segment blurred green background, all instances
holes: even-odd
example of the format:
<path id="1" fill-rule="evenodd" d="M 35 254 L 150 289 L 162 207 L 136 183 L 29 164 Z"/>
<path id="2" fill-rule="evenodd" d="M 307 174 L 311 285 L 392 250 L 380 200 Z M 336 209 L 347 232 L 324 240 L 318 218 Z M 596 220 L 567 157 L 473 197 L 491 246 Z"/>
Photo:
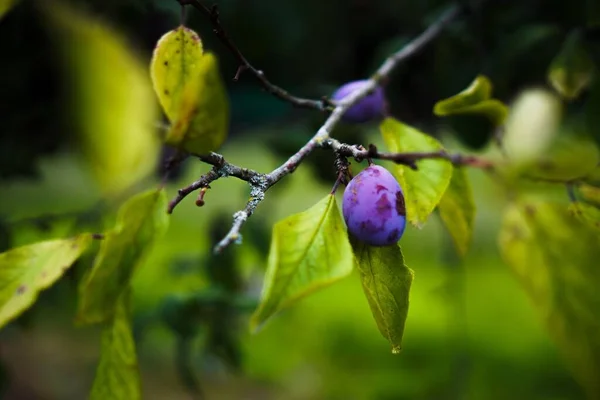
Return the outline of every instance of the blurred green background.
<path id="1" fill-rule="evenodd" d="M 408 266 L 416 271 L 402 353 L 395 357 L 376 328 L 356 275 L 315 294 L 277 317 L 256 334 L 248 333 L 247 318 L 260 292 L 271 225 L 279 219 L 309 207 L 328 193 L 335 178 L 332 156 L 327 152 L 316 152 L 296 172 L 274 187 L 244 229 L 244 244 L 215 257 L 209 251 L 247 197 L 247 186 L 234 179 L 219 180 L 208 193 L 202 209 L 187 198 L 172 215 L 169 230 L 134 279 L 135 328 L 144 393 L 146 399 L 188 399 L 197 379 L 208 399 L 582 399 L 583 393 L 560 358 L 529 301 L 500 258 L 495 244 L 506 193 L 479 170 L 471 172 L 478 211 L 472 250 L 463 262 L 457 260 L 436 214 L 421 231 L 410 226 L 401 242 Z M 50 237 L 62 237 L 80 227 L 108 225 L 102 213 L 107 205 L 73 149 L 73 136 L 55 46 L 32 2 L 24 0 L 0 22 L 0 116 L 0 244 L 1 250 Z M 250 61 L 275 83 L 298 95 L 319 98 L 343 82 L 368 76 L 387 55 L 415 36 L 450 4 L 444 1 L 403 0 L 259 1 L 219 0 L 223 24 Z M 394 74 L 387 90 L 393 116 L 446 140 L 456 126 L 441 126 L 431 113 L 434 102 L 464 89 L 478 73 L 488 74 L 494 84 L 495 97 L 508 101 L 525 87 L 545 83 L 547 67 L 571 29 L 585 26 L 592 15 L 586 1 L 535 0 L 517 1 L 503 0 L 479 7 Z M 1 396 L 7 399 L 85 399 L 93 378 L 99 352 L 99 329 L 73 327 L 76 285 L 90 261 L 83 259 L 58 285 L 43 293 L 35 307 L 0 332 Z M 238 66 L 212 34 L 208 23 L 195 10 L 188 10 L 188 25 L 199 32 L 207 48 L 219 54 L 222 73 L 228 85 L 232 111 L 230 139 L 221 151 L 231 163 L 263 171 L 272 170 L 311 136 L 324 118 L 315 111 L 297 110 L 264 93 L 249 74 L 236 83 L 230 82 Z M 73 2 L 120 30 L 148 62 L 157 38 L 179 23 L 179 7 L 174 0 L 83 1 Z M 170 197 L 209 168 L 188 159 L 167 184 Z M 350 143 L 380 143 L 375 125 L 339 127 L 335 136 Z M 485 149 L 491 134 L 471 125 L 457 132 L 463 146 Z M 238 305 L 222 305 L 220 294 L 242 296 Z M 161 163 L 157 163 L 156 183 L 162 174 Z"/>

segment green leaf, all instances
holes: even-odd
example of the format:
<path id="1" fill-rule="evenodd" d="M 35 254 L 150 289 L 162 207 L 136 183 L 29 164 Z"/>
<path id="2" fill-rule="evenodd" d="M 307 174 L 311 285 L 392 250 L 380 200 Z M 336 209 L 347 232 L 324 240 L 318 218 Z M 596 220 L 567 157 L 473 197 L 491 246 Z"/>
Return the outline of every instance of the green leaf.
<path id="1" fill-rule="evenodd" d="M 600 231 L 600 209 L 594 206 L 585 203 L 579 202 L 574 202 L 569 205 L 569 211 L 578 219 L 593 229 Z"/>
<path id="2" fill-rule="evenodd" d="M 500 101 L 491 98 L 492 92 L 492 85 L 488 78 L 482 75 L 478 75 L 468 88 L 457 94 L 449 98 L 437 102 L 434 107 L 434 114 L 438 116 L 446 116 L 464 114 L 476 114 L 485 116 L 497 126 L 503 124 L 508 114 L 508 109 L 506 105 Z"/>
<path id="3" fill-rule="evenodd" d="M 404 264 L 404 259 L 400 247 L 395 245 L 382 247 L 376 247 L 368 245 L 353 239 L 352 244 L 356 258 L 364 292 L 379 330 L 384 337 L 389 341 L 392 347 L 392 353 L 397 354 L 401 351 L 402 341 L 409 305 L 409 294 L 414 275 L 413 271 Z"/>
<path id="4" fill-rule="evenodd" d="M 0 19 L 2 19 L 5 15 L 7 13 L 16 5 L 19 0 L 0 0 Z"/>
<path id="5" fill-rule="evenodd" d="M 594 72 L 594 64 L 585 45 L 585 39 L 581 30 L 574 30 L 567 37 L 560 51 L 551 63 L 548 73 L 548 80 L 557 92 L 567 99 L 572 100 L 578 97 L 583 90 L 589 86 Z"/>
<path id="6" fill-rule="evenodd" d="M 597 166 L 597 167 L 593 169 L 581 179 L 585 182 L 591 185 L 597 186 L 600 187 L 600 166 Z"/>
<path id="7" fill-rule="evenodd" d="M 448 186 L 452 175 L 452 164 L 446 160 L 432 159 L 427 159 L 418 162 L 418 170 L 413 170 L 409 167 L 402 165 L 396 165 L 392 169 L 404 192 L 408 220 L 414 225 L 420 227 L 437 206 Z M 380 127 L 386 146 L 390 152 L 426 152 L 442 150 L 442 145 L 435 139 L 415 129 L 392 118 L 388 118 L 382 122 Z"/>
<path id="8" fill-rule="evenodd" d="M 44 241 L 12 249 L 0 254 L 0 328 L 33 305 L 40 291 L 49 287 L 59 279 L 81 255 L 87 248 L 91 242 L 92 238 L 90 234 L 83 234 L 73 238 Z"/>
<path id="9" fill-rule="evenodd" d="M 570 181 L 582 178 L 591 173 L 596 167 L 600 161 L 600 153 L 594 140 L 584 135 L 570 134 L 572 135 L 559 135 L 548 149 L 532 163 L 526 166 L 527 175 L 534 178 L 562 181 Z"/>
<path id="10" fill-rule="evenodd" d="M 578 184 L 578 191 L 583 200 L 596 206 L 600 207 L 600 187 L 595 186 L 584 183 Z"/>
<path id="11" fill-rule="evenodd" d="M 251 326 L 254 331 L 271 316 L 318 289 L 328 286 L 350 274 L 354 264 L 352 249 L 334 196 L 330 194 L 309 209 L 280 221 L 274 226 L 261 301 L 251 320 Z"/>
<path id="12" fill-rule="evenodd" d="M 556 341 L 578 380 L 587 390 L 590 398 L 600 398 L 600 335 L 600 321 L 597 316 L 600 309 L 600 293 L 597 288 L 600 281 L 600 270 L 597 263 L 600 258 L 600 235 L 587 224 L 572 215 L 566 205 L 540 202 L 515 203 L 507 210 L 498 242 L 504 258 L 514 272 L 542 316 L 552 338 Z"/>
<path id="13" fill-rule="evenodd" d="M 114 315 L 110 323 L 103 331 L 100 361 L 98 365 L 89 400 L 136 400 L 141 399 L 141 386 L 137 363 L 137 358 L 130 320 L 129 291 L 125 291 L 116 301 Z"/>
<path id="14" fill-rule="evenodd" d="M 146 69 L 121 36 L 102 23 L 83 14 L 75 12 L 57 2 L 42 2 L 62 52 L 68 86 L 64 88 L 71 96 L 71 110 L 74 114 L 69 116 L 74 122 L 83 152 L 90 167 L 104 191 L 113 194 L 124 190 L 153 173 L 160 153 L 161 145 L 155 126 L 160 116 L 154 99 L 150 80 Z"/>
<path id="15" fill-rule="evenodd" d="M 468 177 L 464 168 L 455 168 L 448 188 L 438 206 L 441 219 L 453 240 L 456 248 L 459 255 L 463 256 L 467 253 L 472 237 L 475 212 L 475 205 L 471 186 Z"/>
<path id="16" fill-rule="evenodd" d="M 164 191 L 150 190 L 133 197 L 121 206 L 117 219 L 116 226 L 106 234 L 92 268 L 80 285 L 77 319 L 78 323 L 96 323 L 109 320 L 114 314 L 118 299 L 129 286 L 133 273 L 144 261 L 153 244 L 166 231 L 168 224 L 168 216 L 166 212 L 166 195 Z"/>
<path id="17" fill-rule="evenodd" d="M 155 92 L 164 111 L 172 125 L 165 142 L 193 153 L 204 153 L 217 150 L 226 138 L 229 124 L 229 104 L 223 81 L 219 73 L 217 58 L 211 53 L 203 53 L 202 43 L 198 35 L 188 28 L 182 26 L 165 34 L 158 42 L 151 61 L 151 75 Z"/>

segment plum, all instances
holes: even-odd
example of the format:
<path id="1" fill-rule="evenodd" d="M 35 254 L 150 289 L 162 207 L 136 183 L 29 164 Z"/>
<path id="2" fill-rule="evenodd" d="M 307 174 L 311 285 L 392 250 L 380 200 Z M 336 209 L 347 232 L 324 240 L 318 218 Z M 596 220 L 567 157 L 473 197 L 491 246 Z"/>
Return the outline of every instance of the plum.
<path id="1" fill-rule="evenodd" d="M 344 217 L 349 233 L 357 239 L 365 243 L 375 246 L 385 246 L 397 243 L 403 234 L 406 226 L 406 213 L 403 193 L 399 184 L 389 171 L 380 166 L 371 165 L 354 177 L 349 183 L 344 191 L 342 208 Z"/>
<path id="2" fill-rule="evenodd" d="M 342 118 L 344 121 L 352 123 L 364 123 L 384 116 L 386 107 L 386 102 L 383 88 L 381 86 L 377 86 L 372 92 L 362 99 L 356 104 L 348 109 Z M 331 97 L 332 100 L 339 101 L 349 95 L 356 90 L 364 86 L 369 81 L 365 80 L 360 80 L 347 83 L 338 88 Z"/>

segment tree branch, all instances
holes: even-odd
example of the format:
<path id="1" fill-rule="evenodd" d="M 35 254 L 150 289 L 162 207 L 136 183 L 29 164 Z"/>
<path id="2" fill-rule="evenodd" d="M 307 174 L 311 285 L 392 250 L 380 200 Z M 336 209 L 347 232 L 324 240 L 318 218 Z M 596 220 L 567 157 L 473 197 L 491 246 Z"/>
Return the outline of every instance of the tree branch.
<path id="1" fill-rule="evenodd" d="M 199 11 L 207 17 L 213 26 L 213 31 L 225 46 L 226 46 L 236 59 L 238 63 L 238 69 L 233 79 L 236 82 L 244 71 L 250 72 L 259 82 L 268 93 L 299 108 L 314 109 L 321 111 L 327 111 L 331 110 L 331 104 L 327 99 L 316 100 L 297 97 L 292 95 L 288 92 L 280 87 L 275 85 L 268 80 L 264 72 L 254 67 L 246 58 L 230 38 L 221 23 L 217 6 L 215 5 L 211 8 L 207 7 L 199 0 L 176 0 L 182 7 L 189 5 Z"/>
<path id="2" fill-rule="evenodd" d="M 423 159 L 445 159 L 457 165 L 467 165 L 484 168 L 491 168 L 491 163 L 475 157 L 448 153 L 444 151 L 421 153 L 381 153 L 373 145 L 366 149 L 341 143 L 329 136 L 347 110 L 374 90 L 396 67 L 416 54 L 441 33 L 445 27 L 461 14 L 461 7 L 453 6 L 440 17 L 437 21 L 399 51 L 389 56 L 370 79 L 359 89 L 347 96 L 336 104 L 332 112 L 313 137 L 283 164 L 269 173 L 265 174 L 230 164 L 219 154 L 211 153 L 207 156 L 197 155 L 203 162 L 213 165 L 213 169 L 189 186 L 178 191 L 178 195 L 169 205 L 169 214 L 173 211 L 174 207 L 187 195 L 197 189 L 209 187 L 210 183 L 222 177 L 233 176 L 248 182 L 251 188 L 250 198 L 244 209 L 233 214 L 233 224 L 226 236 L 216 245 L 214 250 L 217 254 L 234 242 L 238 244 L 241 240 L 240 231 L 243 225 L 252 214 L 263 199 L 267 190 L 296 169 L 301 162 L 317 147 L 331 147 L 337 154 L 347 157 L 353 157 L 357 159 L 374 158 L 389 160 L 416 168 L 416 162 Z M 221 25 L 215 8 L 209 9 L 197 0 L 177 0 L 182 6 L 191 5 L 208 16 L 213 25 L 216 34 L 234 54 L 240 63 L 242 69 L 248 69 L 255 75 L 267 90 L 275 95 L 296 105 L 323 110 L 324 102 L 317 106 L 315 102 L 296 98 L 270 83 L 261 71 L 254 69 L 228 37 Z"/>
<path id="3" fill-rule="evenodd" d="M 392 161 L 398 164 L 406 165 L 417 171 L 417 161 L 427 159 L 444 159 L 456 166 L 468 166 L 486 169 L 491 169 L 494 165 L 491 161 L 472 155 L 465 155 L 457 153 L 452 154 L 444 150 L 429 152 L 413 152 L 397 153 L 379 152 L 375 145 L 369 145 L 368 149 L 361 148 L 363 146 L 350 145 L 342 143 L 335 139 L 331 138 L 323 143 L 323 147 L 330 148 L 337 154 L 346 157 L 352 157 L 359 161 L 367 159 L 378 159 Z"/>
<path id="4" fill-rule="evenodd" d="M 176 206 L 188 195 L 196 190 L 203 188 L 209 188 L 210 183 L 224 177 L 232 176 L 248 182 L 265 180 L 265 175 L 251 169 L 240 167 L 226 161 L 222 155 L 212 152 L 207 155 L 194 155 L 202 161 L 213 166 L 210 172 L 203 175 L 196 181 L 184 188 L 178 190 L 178 195 L 169 203 L 167 211 L 170 215 Z"/>

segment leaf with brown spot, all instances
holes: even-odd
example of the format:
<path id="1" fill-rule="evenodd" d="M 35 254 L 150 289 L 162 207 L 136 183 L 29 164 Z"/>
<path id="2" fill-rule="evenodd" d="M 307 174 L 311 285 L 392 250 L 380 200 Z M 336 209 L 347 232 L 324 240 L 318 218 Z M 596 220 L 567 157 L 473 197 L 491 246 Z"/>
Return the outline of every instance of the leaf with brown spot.
<path id="1" fill-rule="evenodd" d="M 33 305 L 40 291 L 49 287 L 57 281 L 63 274 L 81 255 L 87 248 L 93 239 L 90 234 L 83 234 L 73 238 L 44 241 L 12 249 L 0 254 L 0 328 Z"/>
<path id="2" fill-rule="evenodd" d="M 211 53 L 204 53 L 201 40 L 195 32 L 183 25 L 163 35 L 158 42 L 153 55 L 150 68 L 155 91 L 161 105 L 171 124 L 171 128 L 167 134 L 166 141 L 169 144 L 189 152 L 204 153 L 217 150 L 226 138 L 229 124 L 229 105 L 224 83 L 220 75 L 216 56 Z"/>

